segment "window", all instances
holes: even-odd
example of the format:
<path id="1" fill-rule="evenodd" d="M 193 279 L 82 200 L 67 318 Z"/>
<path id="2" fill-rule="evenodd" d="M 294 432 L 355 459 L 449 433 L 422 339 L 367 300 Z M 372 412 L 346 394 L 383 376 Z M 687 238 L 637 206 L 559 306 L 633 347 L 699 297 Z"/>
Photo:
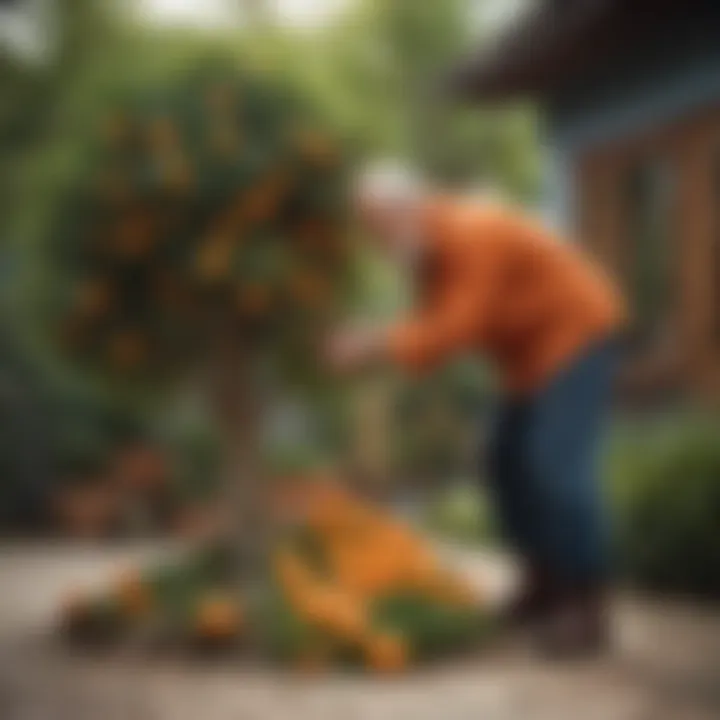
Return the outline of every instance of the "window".
<path id="1" fill-rule="evenodd" d="M 673 212 L 675 184 L 670 165 L 662 159 L 654 158 L 634 166 L 626 177 L 622 190 L 625 215 L 623 246 L 626 288 L 630 303 L 633 322 L 629 339 L 633 350 L 651 351 L 667 341 L 671 330 L 670 323 L 674 302 Z"/>

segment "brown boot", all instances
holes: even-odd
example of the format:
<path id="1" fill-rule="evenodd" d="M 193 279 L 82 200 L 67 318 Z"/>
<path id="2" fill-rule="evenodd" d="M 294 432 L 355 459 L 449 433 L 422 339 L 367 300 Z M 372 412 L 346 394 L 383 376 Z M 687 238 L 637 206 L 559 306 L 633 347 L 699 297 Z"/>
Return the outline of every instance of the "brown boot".
<path id="1" fill-rule="evenodd" d="M 545 619 L 551 612 L 557 600 L 557 594 L 555 584 L 550 574 L 539 566 L 531 565 L 526 572 L 517 595 L 511 599 L 503 614 L 504 623 L 511 627 L 524 627 Z"/>
<path id="2" fill-rule="evenodd" d="M 560 599 L 542 629 L 542 650 L 548 656 L 561 659 L 598 656 L 610 648 L 610 633 L 607 595 L 602 589 L 596 588 L 569 593 Z"/>

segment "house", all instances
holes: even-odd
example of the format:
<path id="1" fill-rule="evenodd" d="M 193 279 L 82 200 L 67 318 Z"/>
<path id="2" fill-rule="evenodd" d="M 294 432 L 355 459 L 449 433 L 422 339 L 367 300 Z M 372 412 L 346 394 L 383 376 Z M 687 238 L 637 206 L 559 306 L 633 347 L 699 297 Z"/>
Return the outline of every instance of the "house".
<path id="1" fill-rule="evenodd" d="M 450 73 L 453 92 L 475 102 L 494 103 L 530 98 L 539 101 L 544 111 L 546 144 L 548 152 L 547 201 L 557 221 L 583 240 L 622 282 L 632 304 L 634 321 L 630 334 L 631 366 L 655 388 L 683 396 L 720 399 L 720 1 L 703 0 L 540 0 L 497 39 L 492 47 L 468 58 Z"/>

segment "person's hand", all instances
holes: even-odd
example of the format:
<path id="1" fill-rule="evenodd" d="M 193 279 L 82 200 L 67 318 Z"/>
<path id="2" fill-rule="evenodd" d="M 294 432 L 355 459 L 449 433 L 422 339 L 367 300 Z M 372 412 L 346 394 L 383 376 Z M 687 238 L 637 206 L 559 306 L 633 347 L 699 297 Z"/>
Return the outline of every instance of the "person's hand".
<path id="1" fill-rule="evenodd" d="M 349 327 L 339 329 L 330 335 L 325 347 L 325 359 L 329 368 L 336 372 L 343 373 L 358 370 L 380 359 L 384 351 L 384 333 L 381 329 L 372 327 Z"/>

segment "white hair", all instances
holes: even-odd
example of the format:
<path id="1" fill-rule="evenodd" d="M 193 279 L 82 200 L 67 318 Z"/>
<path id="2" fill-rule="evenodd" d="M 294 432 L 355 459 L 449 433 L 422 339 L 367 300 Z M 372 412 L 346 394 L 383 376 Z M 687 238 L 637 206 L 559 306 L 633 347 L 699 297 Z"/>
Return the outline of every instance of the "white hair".
<path id="1" fill-rule="evenodd" d="M 499 205 L 506 205 L 511 201 L 506 192 L 497 185 L 489 182 L 481 182 L 468 187 L 463 194 L 468 200 L 486 204 Z"/>
<path id="2" fill-rule="evenodd" d="M 383 161 L 369 164 L 357 174 L 354 189 L 356 197 L 362 202 L 386 205 L 407 205 L 414 204 L 422 200 L 428 191 L 425 181 L 415 172 L 405 164 L 395 161 Z"/>

